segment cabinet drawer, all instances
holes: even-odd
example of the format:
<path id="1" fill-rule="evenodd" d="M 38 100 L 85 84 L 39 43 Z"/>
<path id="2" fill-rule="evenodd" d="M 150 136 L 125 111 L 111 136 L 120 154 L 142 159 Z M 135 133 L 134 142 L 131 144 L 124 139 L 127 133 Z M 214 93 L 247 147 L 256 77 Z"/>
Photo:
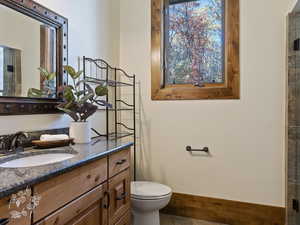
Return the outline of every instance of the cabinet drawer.
<path id="1" fill-rule="evenodd" d="M 76 218 L 69 223 L 63 225 L 107 225 L 102 222 L 101 213 L 100 207 L 98 204 L 94 204 L 83 214 L 78 218 Z"/>
<path id="2" fill-rule="evenodd" d="M 34 194 L 37 194 L 41 196 L 41 200 L 39 206 L 35 210 L 33 214 L 33 221 L 36 222 L 46 216 L 90 190 L 107 180 L 107 157 L 88 164 L 72 171 L 64 174 L 37 185 L 34 188 Z"/>
<path id="3" fill-rule="evenodd" d="M 115 224 L 126 212 L 130 210 L 130 173 L 129 169 L 126 169 L 126 170 L 122 172 L 114 177 L 110 179 L 108 185 L 110 198 L 109 215 L 109 224 Z"/>
<path id="4" fill-rule="evenodd" d="M 109 177 L 112 177 L 124 170 L 128 168 L 130 165 L 130 149 L 127 149 L 113 154 L 109 156 Z"/>
<path id="5" fill-rule="evenodd" d="M 111 224 L 114 225 L 131 225 L 131 214 L 129 210 L 117 223 Z"/>
<path id="6" fill-rule="evenodd" d="M 10 198 L 9 197 L 1 199 L 0 200 L 0 219 L 2 219 L 9 218 L 10 222 L 9 221 L 8 225 L 30 225 L 31 223 L 31 217 L 28 215 L 27 217 L 23 217 L 18 219 L 11 219 L 10 216 L 10 212 L 15 210 L 18 211 L 22 211 L 22 210 L 27 204 L 28 203 L 21 204 L 23 205 L 19 207 L 21 208 L 12 207 L 12 205 L 10 209 L 9 208 L 9 202 Z"/>
<path id="7" fill-rule="evenodd" d="M 107 184 L 105 184 L 97 187 L 91 191 L 79 198 L 70 203 L 66 206 L 49 216 L 44 219 L 35 225 L 52 225 L 79 224 L 83 221 L 91 221 L 95 222 L 95 225 L 101 225 L 107 224 L 107 211 L 104 207 L 104 201 L 108 201 L 105 198 L 105 194 L 107 190 Z"/>

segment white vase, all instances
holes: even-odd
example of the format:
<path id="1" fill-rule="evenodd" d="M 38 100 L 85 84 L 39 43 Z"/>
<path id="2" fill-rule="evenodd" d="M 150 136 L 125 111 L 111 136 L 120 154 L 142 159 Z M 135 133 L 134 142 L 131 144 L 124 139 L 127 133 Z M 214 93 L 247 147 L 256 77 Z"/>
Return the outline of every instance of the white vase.
<path id="1" fill-rule="evenodd" d="M 89 121 L 85 122 L 71 122 L 69 132 L 70 138 L 74 138 L 74 142 L 80 144 L 90 143 L 91 141 L 91 126 Z"/>

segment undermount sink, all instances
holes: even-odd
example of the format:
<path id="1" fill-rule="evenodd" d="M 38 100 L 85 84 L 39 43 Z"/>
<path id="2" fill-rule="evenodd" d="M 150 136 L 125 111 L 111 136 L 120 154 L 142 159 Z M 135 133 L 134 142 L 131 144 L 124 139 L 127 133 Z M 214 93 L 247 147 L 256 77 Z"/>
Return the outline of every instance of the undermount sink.
<path id="1" fill-rule="evenodd" d="M 19 168 L 32 167 L 46 165 L 55 163 L 70 159 L 74 157 L 74 155 L 69 153 L 48 153 L 46 154 L 42 154 L 30 156 L 26 156 L 22 158 L 15 159 L 5 162 L 1 164 L 0 165 L 1 168 Z"/>

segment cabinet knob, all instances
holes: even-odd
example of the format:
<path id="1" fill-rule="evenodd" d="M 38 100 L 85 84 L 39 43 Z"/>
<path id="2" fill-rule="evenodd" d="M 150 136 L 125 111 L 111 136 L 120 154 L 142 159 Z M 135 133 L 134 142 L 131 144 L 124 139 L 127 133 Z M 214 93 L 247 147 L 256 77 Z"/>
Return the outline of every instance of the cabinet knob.
<path id="1" fill-rule="evenodd" d="M 122 160 L 116 162 L 117 165 L 121 165 L 125 163 L 127 160 L 126 159 L 122 159 Z"/>
<path id="2" fill-rule="evenodd" d="M 59 222 L 59 218 L 58 216 L 55 220 L 54 225 L 57 225 Z"/>
<path id="3" fill-rule="evenodd" d="M 98 182 L 100 180 L 100 176 L 99 175 L 95 178 L 95 182 Z"/>
<path id="4" fill-rule="evenodd" d="M 105 192 L 104 197 L 107 196 L 107 203 L 106 203 L 102 206 L 106 209 L 109 209 L 110 205 L 110 193 L 109 192 Z"/>
<path id="5" fill-rule="evenodd" d="M 126 193 L 122 193 L 120 196 L 116 197 L 116 200 L 119 201 L 124 200 L 126 197 Z"/>

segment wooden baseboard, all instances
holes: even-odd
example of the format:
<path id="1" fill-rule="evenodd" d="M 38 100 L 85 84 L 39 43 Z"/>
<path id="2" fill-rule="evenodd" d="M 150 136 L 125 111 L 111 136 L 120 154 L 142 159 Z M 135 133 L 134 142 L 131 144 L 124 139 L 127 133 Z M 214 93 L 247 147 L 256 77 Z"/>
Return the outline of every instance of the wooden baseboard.
<path id="1" fill-rule="evenodd" d="M 261 205 L 249 203 L 234 201 L 219 199 L 204 197 L 190 195 L 177 193 L 174 193 L 171 200 L 169 204 L 162 212 L 168 214 L 187 217 L 232 225 L 285 225 L 285 208 Z"/>

